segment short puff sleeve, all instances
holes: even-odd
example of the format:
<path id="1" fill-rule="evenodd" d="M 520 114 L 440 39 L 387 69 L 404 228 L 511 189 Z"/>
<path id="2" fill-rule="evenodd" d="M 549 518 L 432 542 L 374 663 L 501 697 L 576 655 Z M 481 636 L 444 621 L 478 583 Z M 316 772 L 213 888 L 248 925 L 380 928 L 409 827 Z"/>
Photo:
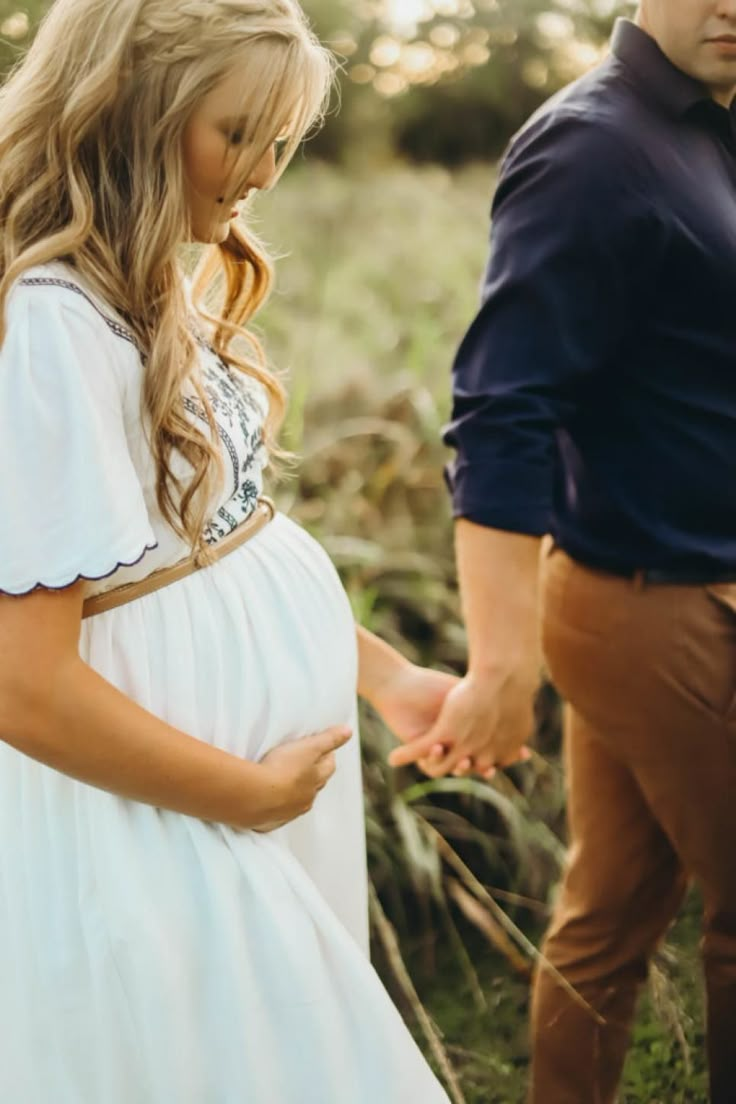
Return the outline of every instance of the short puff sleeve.
<path id="1" fill-rule="evenodd" d="M 91 303 L 63 288 L 14 286 L 6 303 L 6 335 L 0 351 L 0 592 L 22 596 L 38 586 L 59 590 L 81 579 L 102 579 L 139 560 L 156 545 L 140 482 L 132 460 L 126 436 L 122 363 L 117 341 Z"/>

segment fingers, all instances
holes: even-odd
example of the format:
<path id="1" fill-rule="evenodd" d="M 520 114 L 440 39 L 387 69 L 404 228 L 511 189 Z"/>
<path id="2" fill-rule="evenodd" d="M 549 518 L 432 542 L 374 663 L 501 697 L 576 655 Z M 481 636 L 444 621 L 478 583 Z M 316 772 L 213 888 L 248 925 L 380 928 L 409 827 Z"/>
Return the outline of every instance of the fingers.
<path id="1" fill-rule="evenodd" d="M 275 831 L 286 825 L 290 821 L 281 821 L 263 825 L 253 828 L 253 831 L 259 834 L 267 834 Z"/>
<path id="2" fill-rule="evenodd" d="M 499 760 L 495 765 L 504 769 L 521 763 L 528 762 L 532 757 L 532 752 L 527 746 L 523 746 L 507 756 Z"/>
<path id="3" fill-rule="evenodd" d="M 430 751 L 427 758 L 419 759 L 416 764 L 425 774 L 429 774 L 429 769 L 434 762 L 438 761 L 444 757 L 447 751 L 445 745 L 441 744 L 436 744 Z"/>
<path id="4" fill-rule="evenodd" d="M 418 759 L 416 764 L 421 771 L 431 777 L 432 767 L 434 763 L 442 759 L 446 754 L 448 749 L 445 745 L 437 743 L 430 751 L 426 758 Z"/>
<path id="5" fill-rule="evenodd" d="M 490 781 L 499 770 L 530 761 L 533 753 L 526 745 L 502 762 L 494 763 L 486 754 L 475 757 L 463 755 L 451 747 L 437 744 L 430 755 L 417 761 L 417 765 L 427 776 L 438 778 L 450 775 L 457 777 L 477 776 Z"/>
<path id="6" fill-rule="evenodd" d="M 532 758 L 532 750 L 528 747 L 524 745 L 515 756 L 500 764 L 492 764 L 488 762 L 477 762 L 476 769 L 480 776 L 488 780 L 492 779 L 497 773 L 499 769 L 504 769 L 519 764 L 529 762 Z"/>
<path id="7" fill-rule="evenodd" d="M 329 756 L 346 744 L 351 739 L 353 734 L 351 729 L 347 726 L 337 726 L 326 730 L 313 737 L 318 753 L 323 756 Z"/>
<path id="8" fill-rule="evenodd" d="M 388 758 L 389 765 L 396 768 L 415 763 L 430 756 L 435 748 L 439 746 L 436 736 L 430 735 L 393 749 Z"/>
<path id="9" fill-rule="evenodd" d="M 451 742 L 447 741 L 442 746 L 441 752 L 429 757 L 424 771 L 431 777 L 443 777 L 458 772 L 462 775 L 469 773 L 473 766 L 474 758 L 470 752 L 467 745 L 461 746 L 456 746 Z"/>
<path id="10" fill-rule="evenodd" d="M 318 778 L 319 780 L 318 789 L 322 789 L 334 774 L 337 766 L 335 753 L 331 752 L 322 757 L 318 765 Z"/>

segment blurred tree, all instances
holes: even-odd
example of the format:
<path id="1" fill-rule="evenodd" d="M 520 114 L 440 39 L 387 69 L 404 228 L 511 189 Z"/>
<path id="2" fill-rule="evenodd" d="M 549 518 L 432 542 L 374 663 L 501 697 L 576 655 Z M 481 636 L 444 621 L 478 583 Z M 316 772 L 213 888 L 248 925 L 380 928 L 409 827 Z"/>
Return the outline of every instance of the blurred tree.
<path id="1" fill-rule="evenodd" d="M 342 109 L 317 138 L 315 148 L 323 157 L 374 158 L 397 152 L 411 159 L 456 164 L 470 159 L 496 157 L 520 123 L 547 97 L 596 63 L 602 55 L 615 17 L 632 13 L 634 3 L 624 0 L 304 0 L 306 8 L 320 32 L 343 62 L 341 89 Z"/>
<path id="2" fill-rule="evenodd" d="M 599 60 L 615 16 L 632 12 L 632 0 L 301 0 L 320 37 L 330 45 L 341 62 L 339 90 L 325 128 L 312 140 L 311 152 L 327 160 L 384 160 L 398 153 L 410 159 L 457 164 L 467 160 L 497 156 L 512 133 L 545 98 Z M 0 74 L 6 73 L 27 46 L 50 0 L 0 0 Z"/>
<path id="3" fill-rule="evenodd" d="M 15 0 L 0 0 L 0 75 L 5 75 L 16 61 L 22 56 L 43 13 L 49 5 L 47 0 L 29 0 L 21 5 Z"/>

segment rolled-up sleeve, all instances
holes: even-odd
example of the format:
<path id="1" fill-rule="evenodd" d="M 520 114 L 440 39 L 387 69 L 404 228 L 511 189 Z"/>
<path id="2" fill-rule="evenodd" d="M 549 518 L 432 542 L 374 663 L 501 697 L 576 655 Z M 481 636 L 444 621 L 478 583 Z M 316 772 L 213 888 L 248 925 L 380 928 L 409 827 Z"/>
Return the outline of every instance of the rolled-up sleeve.
<path id="1" fill-rule="evenodd" d="M 647 190 L 647 171 L 635 150 L 614 130 L 580 115 L 552 110 L 534 120 L 513 142 L 504 161 L 492 211 L 491 254 L 484 281 L 481 307 L 461 345 L 453 369 L 453 413 L 442 439 L 457 452 L 445 473 L 453 498 L 454 514 L 491 527 L 539 536 L 549 531 L 552 519 L 558 431 L 573 418 L 582 390 L 597 373 L 615 371 L 617 354 L 636 322 L 656 251 L 657 213 Z"/>

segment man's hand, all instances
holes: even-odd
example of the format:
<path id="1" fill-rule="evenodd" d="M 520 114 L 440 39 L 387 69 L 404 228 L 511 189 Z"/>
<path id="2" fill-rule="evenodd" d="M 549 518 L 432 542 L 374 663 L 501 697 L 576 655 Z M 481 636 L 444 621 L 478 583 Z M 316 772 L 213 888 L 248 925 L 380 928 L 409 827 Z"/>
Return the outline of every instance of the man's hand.
<path id="1" fill-rule="evenodd" d="M 477 773 L 489 778 L 498 767 L 505 767 L 529 757 L 529 752 L 525 745 L 534 728 L 533 697 L 537 683 L 536 673 L 500 670 L 481 674 L 470 673 L 448 693 L 435 724 L 425 735 L 392 752 L 388 761 L 395 767 L 416 762 L 430 776 L 437 777 L 452 773 Z"/>
<path id="2" fill-rule="evenodd" d="M 463 612 L 468 635 L 469 657 L 467 677 L 448 694 L 436 723 L 426 736 L 392 752 L 389 761 L 394 766 L 415 762 L 430 776 L 474 772 L 488 777 L 495 769 L 529 757 L 524 745 L 533 732 L 533 699 L 538 683 L 541 666 L 538 632 L 538 592 L 541 540 L 537 537 L 486 527 L 461 517 L 456 524 L 456 548 Z"/>

